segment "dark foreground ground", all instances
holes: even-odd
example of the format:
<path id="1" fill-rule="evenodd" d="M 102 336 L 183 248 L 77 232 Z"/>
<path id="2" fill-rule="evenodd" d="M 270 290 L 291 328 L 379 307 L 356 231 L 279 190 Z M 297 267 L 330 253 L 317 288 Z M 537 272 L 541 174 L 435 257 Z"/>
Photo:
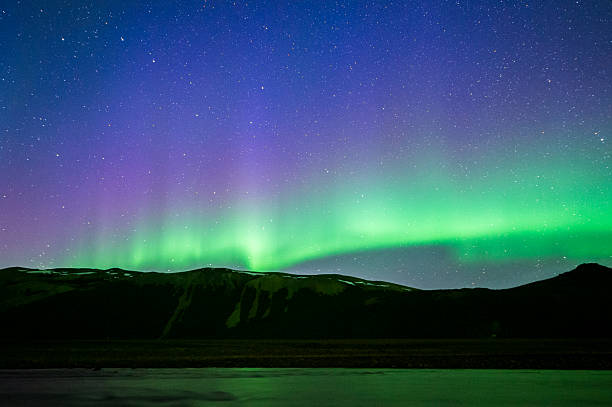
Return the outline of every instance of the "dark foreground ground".
<path id="1" fill-rule="evenodd" d="M 183 407 L 225 406 L 274 407 L 354 407 L 358 406 L 413 407 L 438 407 L 442 406 L 471 407 L 485 406 L 506 407 L 535 407 L 548 406 L 561 407 L 612 406 L 612 370 L 590 370 L 400 369 L 290 368 L 245 368 L 159 369 L 103 368 L 98 370 L 86 369 L 0 369 L 0 405 L 15 407 L 118 407 L 178 406 Z"/>
<path id="2" fill-rule="evenodd" d="M 141 368 L 146 367 L 291 367 L 295 368 L 318 367 L 384 368 L 541 369 L 612 369 L 612 339 L 479 339 L 457 340 L 375 340 L 217 340 L 83 341 L 0 343 L 0 369 L 27 368 L 65 368 L 82 367 L 86 368 L 119 367 Z"/>

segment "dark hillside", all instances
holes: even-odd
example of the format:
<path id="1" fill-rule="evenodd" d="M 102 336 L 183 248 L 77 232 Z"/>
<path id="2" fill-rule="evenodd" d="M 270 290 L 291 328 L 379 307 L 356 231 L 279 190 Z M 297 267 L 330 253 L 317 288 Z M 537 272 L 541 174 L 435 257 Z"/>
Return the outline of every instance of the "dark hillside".
<path id="1" fill-rule="evenodd" d="M 1 339 L 156 339 L 251 338 L 471 338 L 502 337 L 547 338 L 612 337 L 612 305 L 608 292 L 612 284 L 612 269 L 595 264 L 585 264 L 572 271 L 553 278 L 506 290 L 472 289 L 440 290 L 418 290 L 389 283 L 368 281 L 348 276 L 334 275 L 301 276 L 282 273 L 257 273 L 218 269 L 203 269 L 180 273 L 144 273 L 117 269 L 103 270 L 75 269 L 37 270 L 20 268 L 0 269 L 0 318 L 3 327 Z"/>

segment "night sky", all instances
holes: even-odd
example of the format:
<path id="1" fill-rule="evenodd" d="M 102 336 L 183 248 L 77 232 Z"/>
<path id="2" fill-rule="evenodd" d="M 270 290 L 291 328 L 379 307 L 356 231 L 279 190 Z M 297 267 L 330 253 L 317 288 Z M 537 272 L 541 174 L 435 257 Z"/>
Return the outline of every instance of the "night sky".
<path id="1" fill-rule="evenodd" d="M 6 1 L 0 10 L 0 267 L 120 267 L 137 270 L 182 270 L 213 265 L 261 271 L 330 272 L 391 281 L 422 288 L 474 286 L 505 287 L 556 275 L 588 260 L 612 265 L 612 1 L 445 1 L 441 2 L 163 1 L 142 2 L 114 1 Z"/>

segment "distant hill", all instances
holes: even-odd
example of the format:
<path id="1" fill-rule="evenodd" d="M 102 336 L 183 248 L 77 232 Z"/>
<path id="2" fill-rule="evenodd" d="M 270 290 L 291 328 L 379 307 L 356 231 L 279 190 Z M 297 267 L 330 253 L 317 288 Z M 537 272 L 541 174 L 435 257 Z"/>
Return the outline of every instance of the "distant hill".
<path id="1" fill-rule="evenodd" d="M 469 338 L 488 337 L 563 338 L 586 337 L 612 337 L 612 269 L 596 264 L 583 264 L 574 270 L 549 279 L 509 289 L 499 290 L 482 289 L 420 290 L 386 282 L 365 280 L 341 275 L 295 275 L 283 273 L 258 273 L 216 268 L 208 268 L 178 273 L 139 272 L 122 270 L 68 269 L 39 270 L 23 268 L 0 269 L 0 340 L 27 339 L 134 339 L 173 338 Z"/>

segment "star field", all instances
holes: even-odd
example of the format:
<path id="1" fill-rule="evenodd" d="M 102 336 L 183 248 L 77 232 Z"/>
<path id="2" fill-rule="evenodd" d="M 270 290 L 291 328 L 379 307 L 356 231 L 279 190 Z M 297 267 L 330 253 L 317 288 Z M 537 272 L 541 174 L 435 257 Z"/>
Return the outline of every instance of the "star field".
<path id="1" fill-rule="evenodd" d="M 612 265 L 612 80 L 612 3 L 607 1 L 548 1 L 342 2 L 227 2 L 223 1 L 75 2 L 67 1 L 16 1 L 0 6 L 0 215 L 0 266 L 124 268 L 142 270 L 180 270 L 211 265 L 264 271 L 285 270 L 308 273 L 336 272 L 424 287 L 507 286 L 547 277 L 588 261 Z"/>

